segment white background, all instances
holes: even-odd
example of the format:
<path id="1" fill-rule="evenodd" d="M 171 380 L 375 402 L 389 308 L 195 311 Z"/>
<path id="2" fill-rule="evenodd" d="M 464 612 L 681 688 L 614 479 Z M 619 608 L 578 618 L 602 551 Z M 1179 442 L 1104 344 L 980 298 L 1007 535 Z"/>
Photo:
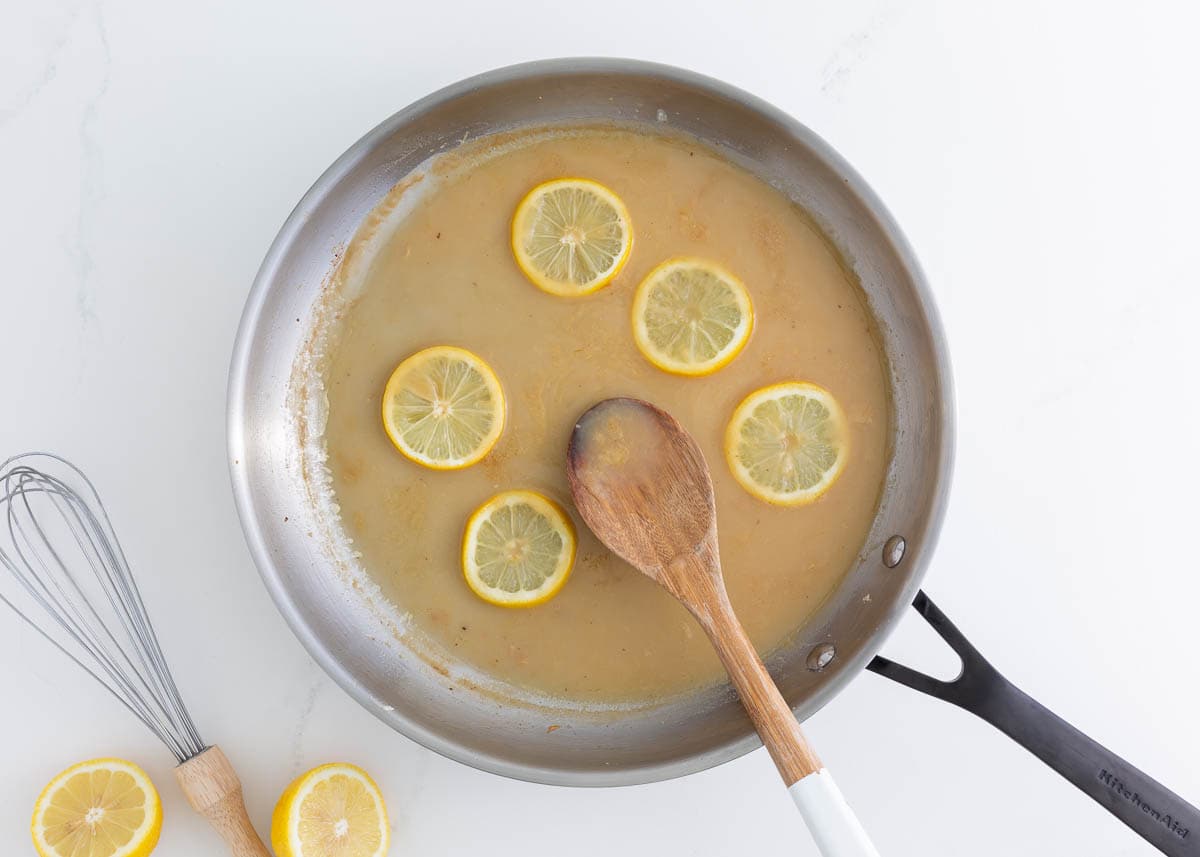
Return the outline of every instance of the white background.
<path id="1" fill-rule="evenodd" d="M 428 2 L 208 2 L 0 0 L 0 456 L 34 447 L 61 451 L 86 466 L 107 500 L 196 721 L 239 765 L 252 817 L 264 832 L 276 797 L 293 775 L 325 760 L 353 760 L 377 776 L 392 810 L 395 855 L 803 855 L 814 851 L 764 751 L 686 780 L 628 789 L 585 792 L 511 782 L 443 760 L 388 730 L 331 683 L 306 655 L 269 602 L 244 546 L 228 487 L 223 428 L 226 367 L 241 306 L 262 254 L 294 203 L 328 163 L 377 121 L 432 89 L 498 65 L 554 55 L 626 55 L 681 65 L 730 81 L 779 105 L 822 134 L 860 170 L 890 206 L 923 260 L 945 319 L 955 365 L 960 433 L 952 504 L 926 589 L 998 666 L 1035 697 L 1193 801 L 1200 801 L 1198 653 L 1200 424 L 1200 255 L 1197 9 L 1193 3 L 723 2 L 695 0 L 672 7 L 647 0 Z M 866 674 L 810 722 L 808 730 L 885 855 L 1143 855 L 1152 849 L 1022 750 L 969 715 Z M 67 764 L 103 753 L 129 757 L 150 770 L 167 804 L 160 854 L 188 857 L 220 853 L 216 839 L 188 809 L 171 779 L 172 758 L 111 701 L 17 624 L 0 619 L 0 852 L 29 853 L 28 814 L 42 783 Z M 942 671 L 952 663 L 914 614 L 884 651 Z"/>

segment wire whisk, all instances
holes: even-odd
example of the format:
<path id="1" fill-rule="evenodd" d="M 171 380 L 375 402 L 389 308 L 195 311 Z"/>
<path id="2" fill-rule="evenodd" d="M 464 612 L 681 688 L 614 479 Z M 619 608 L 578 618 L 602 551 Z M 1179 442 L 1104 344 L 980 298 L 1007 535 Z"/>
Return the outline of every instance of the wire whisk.
<path id="1" fill-rule="evenodd" d="M 189 714 L 167 664 L 126 557 L 94 486 L 78 468 L 53 454 L 29 454 L 10 459 L 0 469 L 0 498 L 7 538 L 0 541 L 0 560 L 19 584 L 28 604 L 38 607 L 48 622 L 38 622 L 30 609 L 0 590 L 0 598 L 31 626 L 98 681 L 166 745 L 180 763 L 201 753 L 206 746 Z"/>
<path id="2" fill-rule="evenodd" d="M 168 747 L 179 764 L 175 773 L 191 804 L 217 828 L 235 855 L 269 856 L 246 816 L 239 778 L 219 748 L 206 746 L 188 711 L 165 658 L 128 561 L 96 489 L 81 470 L 63 458 L 49 453 L 30 453 L 8 459 L 0 467 L 0 563 L 10 573 L 0 586 L 0 599 L 24 621 L 96 680 Z"/>

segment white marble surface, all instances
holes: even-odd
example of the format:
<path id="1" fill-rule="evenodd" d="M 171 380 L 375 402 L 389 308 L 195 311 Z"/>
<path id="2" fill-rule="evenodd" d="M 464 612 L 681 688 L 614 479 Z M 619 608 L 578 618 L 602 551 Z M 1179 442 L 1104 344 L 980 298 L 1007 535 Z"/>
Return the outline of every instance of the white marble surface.
<path id="1" fill-rule="evenodd" d="M 764 752 L 686 780 L 624 790 L 576 791 L 505 781 L 439 758 L 384 728 L 316 669 L 274 610 L 250 562 L 232 506 L 224 457 L 223 412 L 227 360 L 242 302 L 263 252 L 291 207 L 324 166 L 379 119 L 432 89 L 489 67 L 560 54 L 630 55 L 692 67 L 753 91 L 793 113 L 843 151 L 889 203 L 926 265 L 950 335 L 959 394 L 960 438 L 952 507 L 926 588 L 1000 667 L 1043 702 L 1194 801 L 1200 801 L 1200 742 L 1197 738 L 1200 560 L 1195 517 L 1200 466 L 1200 283 L 1197 7 L 1183 3 L 689 2 L 670 9 L 639 0 L 576 5 L 525 0 L 417 4 L 386 0 L 174 3 L 145 0 L 0 0 L 0 456 L 32 447 L 57 449 L 85 464 L 107 498 L 196 719 L 241 767 L 252 817 L 264 830 L 275 798 L 292 775 L 324 760 L 354 760 L 377 775 L 394 814 L 394 855 L 813 854 L 812 847 Z M 1141 855 L 1151 849 L 1007 739 L 958 711 L 865 674 L 810 723 L 810 732 L 886 855 Z M 102 753 L 130 757 L 147 767 L 161 787 L 168 811 L 159 853 L 172 857 L 218 854 L 218 845 L 172 784 L 170 757 L 106 697 L 14 623 L 0 619 L 0 851 L 28 854 L 28 813 L 40 785 L 65 764 Z M 943 668 L 949 660 L 914 616 L 886 646 L 887 653 Z"/>

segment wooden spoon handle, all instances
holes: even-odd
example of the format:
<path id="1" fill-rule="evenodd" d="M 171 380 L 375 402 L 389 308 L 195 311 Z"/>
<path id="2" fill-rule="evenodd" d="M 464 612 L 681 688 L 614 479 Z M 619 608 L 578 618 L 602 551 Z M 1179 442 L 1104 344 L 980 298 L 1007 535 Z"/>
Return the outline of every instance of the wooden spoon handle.
<path id="1" fill-rule="evenodd" d="M 819 850 L 824 857 L 879 857 L 878 852 L 833 780 L 806 739 L 790 707 L 782 696 L 725 597 L 721 591 L 714 613 L 701 619 L 755 727 L 789 790 Z"/>
<path id="2" fill-rule="evenodd" d="M 175 770 L 178 782 L 193 809 L 205 818 L 225 842 L 233 857 L 272 857 L 254 829 L 244 804 L 241 784 L 236 772 L 222 751 L 217 746 L 211 746 L 201 753 L 178 766 Z"/>
<path id="3" fill-rule="evenodd" d="M 782 696 L 728 602 L 723 596 L 718 602 L 708 622 L 702 622 L 741 699 L 743 705 L 787 786 L 791 786 L 803 778 L 820 770 L 822 765 L 815 751 L 808 743 L 790 707 Z"/>

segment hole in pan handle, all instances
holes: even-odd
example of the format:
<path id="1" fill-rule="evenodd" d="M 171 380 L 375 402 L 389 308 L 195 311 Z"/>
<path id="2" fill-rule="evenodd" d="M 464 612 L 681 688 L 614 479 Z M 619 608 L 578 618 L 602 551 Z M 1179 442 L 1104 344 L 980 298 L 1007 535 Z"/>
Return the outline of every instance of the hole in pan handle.
<path id="1" fill-rule="evenodd" d="M 919 591 L 912 605 L 962 659 L 962 670 L 954 680 L 944 682 L 878 655 L 869 663 L 868 669 L 911 688 L 963 708 L 996 727 L 1054 769 L 1165 854 L 1175 857 L 1200 857 L 1200 810 L 1161 784 L 1082 733 L 1009 682 L 973 646 L 924 593 Z"/>

